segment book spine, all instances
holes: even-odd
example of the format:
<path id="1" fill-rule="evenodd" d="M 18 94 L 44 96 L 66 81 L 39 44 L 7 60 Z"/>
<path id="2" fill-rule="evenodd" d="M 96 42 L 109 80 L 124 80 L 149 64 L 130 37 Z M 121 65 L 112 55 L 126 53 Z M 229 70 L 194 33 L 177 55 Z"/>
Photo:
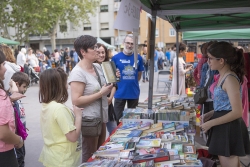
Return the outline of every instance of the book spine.
<path id="1" fill-rule="evenodd" d="M 114 62 L 112 61 L 111 60 L 111 65 L 114 72 L 116 75 L 116 66 Z M 116 76 L 116 81 L 119 82 L 120 82 L 120 78 Z"/>

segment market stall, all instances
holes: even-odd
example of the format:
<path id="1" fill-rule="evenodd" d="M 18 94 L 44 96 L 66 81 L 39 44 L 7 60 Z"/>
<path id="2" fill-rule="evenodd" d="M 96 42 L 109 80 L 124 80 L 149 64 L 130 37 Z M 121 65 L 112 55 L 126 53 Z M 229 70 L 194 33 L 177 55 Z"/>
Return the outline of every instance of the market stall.
<path id="1" fill-rule="evenodd" d="M 93 155 L 89 160 L 88 163 L 83 163 L 80 167 L 91 166 L 107 166 L 111 167 L 112 165 L 143 166 L 167 166 L 165 165 L 174 166 L 192 166 L 190 165 L 202 166 L 201 161 L 197 159 L 195 140 L 197 119 L 196 114 L 197 116 L 196 106 L 193 101 L 192 95 L 190 93 L 189 97 L 181 96 L 183 97 L 176 96 L 168 97 L 165 95 L 157 95 L 153 96 L 153 109 L 147 109 L 148 99 L 139 103 L 138 108 L 134 109 L 125 109 L 120 124 L 97 151 Z"/>

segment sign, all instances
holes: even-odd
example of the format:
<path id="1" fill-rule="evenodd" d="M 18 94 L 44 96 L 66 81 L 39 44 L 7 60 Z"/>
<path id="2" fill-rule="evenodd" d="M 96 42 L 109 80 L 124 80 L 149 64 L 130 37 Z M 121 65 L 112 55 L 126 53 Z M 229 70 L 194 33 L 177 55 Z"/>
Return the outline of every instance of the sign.
<path id="1" fill-rule="evenodd" d="M 120 2 L 122 3 L 121 4 L 119 9 L 118 14 L 114 23 L 114 29 L 116 29 L 128 31 L 133 31 L 133 29 L 137 29 L 139 28 L 140 16 L 140 9 L 141 9 L 140 5 L 140 1 L 138 0 L 124 0 Z"/>
<path id="2" fill-rule="evenodd" d="M 186 62 L 194 62 L 194 52 L 187 52 L 186 55 Z"/>

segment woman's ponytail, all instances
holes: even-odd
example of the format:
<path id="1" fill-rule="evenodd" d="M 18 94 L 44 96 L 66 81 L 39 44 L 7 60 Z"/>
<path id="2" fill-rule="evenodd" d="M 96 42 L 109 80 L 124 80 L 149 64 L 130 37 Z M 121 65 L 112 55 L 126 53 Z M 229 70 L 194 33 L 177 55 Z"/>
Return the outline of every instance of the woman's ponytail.
<path id="1" fill-rule="evenodd" d="M 234 48 L 234 63 L 230 63 L 231 70 L 236 73 L 236 74 L 239 78 L 240 79 L 240 83 L 243 83 L 244 79 L 245 71 L 245 69 L 244 54 L 242 49 Z"/>

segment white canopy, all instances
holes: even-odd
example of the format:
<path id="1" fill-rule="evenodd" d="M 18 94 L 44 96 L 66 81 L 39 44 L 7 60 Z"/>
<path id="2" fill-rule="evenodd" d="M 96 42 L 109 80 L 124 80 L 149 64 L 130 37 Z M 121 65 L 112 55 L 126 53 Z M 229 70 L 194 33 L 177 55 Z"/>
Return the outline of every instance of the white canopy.
<path id="1" fill-rule="evenodd" d="M 97 43 L 100 43 L 106 46 L 108 50 L 109 49 L 115 49 L 116 47 L 109 44 L 102 40 L 101 38 L 97 37 Z"/>

